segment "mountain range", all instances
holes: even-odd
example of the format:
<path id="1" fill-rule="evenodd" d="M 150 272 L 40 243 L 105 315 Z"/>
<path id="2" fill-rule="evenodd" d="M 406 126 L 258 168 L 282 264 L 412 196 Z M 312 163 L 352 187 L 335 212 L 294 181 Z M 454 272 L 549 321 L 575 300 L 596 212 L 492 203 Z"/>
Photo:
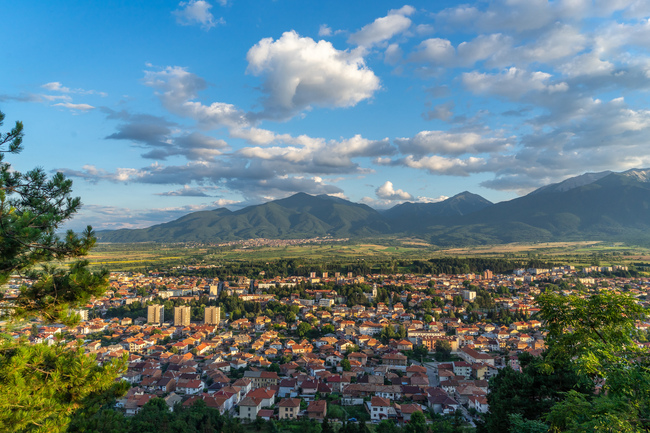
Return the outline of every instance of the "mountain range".
<path id="1" fill-rule="evenodd" d="M 191 213 L 173 221 L 142 229 L 126 229 L 96 232 L 99 242 L 219 242 L 258 238 L 286 239 L 331 236 L 337 238 L 366 238 L 393 236 L 415 236 L 441 246 L 492 244 L 515 242 L 540 242 L 589 240 L 620 241 L 638 244 L 650 244 L 650 169 L 634 169 L 621 173 L 611 172 L 589 173 L 539 188 L 527 195 L 508 201 L 493 203 L 480 196 L 466 191 L 438 203 L 404 203 L 387 210 L 379 211 L 365 205 L 326 195 L 313 196 L 303 193 L 234 211 L 223 208 Z"/>

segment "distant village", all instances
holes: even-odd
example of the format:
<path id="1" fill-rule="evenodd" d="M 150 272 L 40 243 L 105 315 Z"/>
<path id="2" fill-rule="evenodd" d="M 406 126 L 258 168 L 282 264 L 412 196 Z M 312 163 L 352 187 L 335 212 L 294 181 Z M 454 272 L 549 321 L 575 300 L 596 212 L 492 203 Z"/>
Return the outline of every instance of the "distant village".
<path id="1" fill-rule="evenodd" d="M 545 349 L 543 324 L 534 318 L 539 309 L 534 300 L 546 284 L 553 284 L 564 294 L 601 287 L 630 294 L 649 307 L 650 278 L 590 277 L 592 272 L 612 272 L 626 267 L 592 267 L 579 270 L 569 266 L 550 269 L 520 269 L 508 275 L 495 275 L 489 269 L 480 274 L 446 275 L 366 275 L 314 273 L 306 277 L 252 279 L 234 276 L 223 281 L 193 276 L 171 277 L 161 273 L 112 273 L 106 295 L 75 311 L 83 319 L 75 328 L 34 322 L 13 331 L 14 338 L 26 337 L 33 343 L 80 345 L 100 363 L 126 356 L 129 366 L 122 379 L 132 384 L 129 392 L 115 404 L 127 415 L 134 415 L 153 397 L 163 397 L 172 411 L 176 404 L 191 405 L 199 399 L 220 412 L 247 421 L 262 419 L 305 419 L 344 418 L 354 422 L 358 416 L 375 423 L 386 419 L 405 424 L 416 411 L 452 414 L 461 409 L 468 421 L 488 411 L 488 380 L 506 366 L 520 370 L 518 358 L 524 351 L 536 356 Z M 364 302 L 353 302 L 331 286 L 363 288 Z M 138 317 L 113 317 L 112 310 L 138 305 L 144 313 Z M 259 304 L 254 313 L 228 311 L 231 301 Z M 25 280 L 11 279 L 2 302 L 10 303 Z M 647 334 L 650 324 L 639 322 L 636 327 Z"/>

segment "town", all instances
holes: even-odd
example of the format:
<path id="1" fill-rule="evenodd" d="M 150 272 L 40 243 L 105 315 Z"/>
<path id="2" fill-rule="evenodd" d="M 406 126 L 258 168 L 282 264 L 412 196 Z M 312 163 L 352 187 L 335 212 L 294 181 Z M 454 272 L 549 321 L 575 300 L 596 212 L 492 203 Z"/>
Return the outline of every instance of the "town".
<path id="1" fill-rule="evenodd" d="M 488 381 L 506 366 L 520 371 L 519 358 L 523 352 L 539 356 L 545 348 L 543 324 L 535 318 L 539 310 L 534 299 L 542 290 L 554 290 L 563 294 L 582 293 L 606 288 L 629 294 L 648 307 L 650 277 L 630 278 L 612 276 L 611 272 L 628 271 L 625 266 L 575 268 L 563 266 L 550 269 L 518 269 L 502 275 L 486 270 L 478 274 L 447 275 L 379 274 L 360 275 L 323 272 L 302 276 L 251 279 L 238 275 L 223 280 L 194 276 L 167 276 L 165 272 L 133 273 L 111 273 L 106 295 L 73 312 L 83 319 L 78 326 L 48 325 L 33 322 L 13 331 L 13 338 L 26 337 L 33 344 L 41 343 L 80 346 L 100 364 L 127 356 L 128 368 L 122 378 L 132 387 L 114 406 L 128 416 L 136 415 L 151 398 L 162 397 L 171 411 L 177 405 L 190 406 L 199 400 L 222 414 L 248 422 L 259 420 L 295 420 L 300 419 L 378 423 L 387 419 L 399 425 L 409 422 L 415 413 L 462 416 L 463 422 L 470 425 L 488 411 Z M 31 281 L 16 278 L 10 280 L 3 302 L 10 303 L 19 294 L 19 286 Z M 646 336 L 650 323 L 637 322 L 637 329 Z M 648 346 L 647 338 L 638 344 Z"/>

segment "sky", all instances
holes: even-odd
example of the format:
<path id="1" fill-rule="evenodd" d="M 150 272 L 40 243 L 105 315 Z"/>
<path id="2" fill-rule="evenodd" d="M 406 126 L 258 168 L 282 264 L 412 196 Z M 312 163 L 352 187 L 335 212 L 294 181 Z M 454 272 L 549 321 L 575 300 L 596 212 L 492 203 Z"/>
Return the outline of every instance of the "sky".
<path id="1" fill-rule="evenodd" d="M 512 199 L 545 185 L 584 173 L 649 167 L 650 2 L 643 0 L 517 0 L 374 2 L 279 0 L 101 1 L 38 0 L 0 3 L 3 20 L 0 77 L 0 110 L 6 114 L 4 132 L 18 119 L 25 124 L 24 152 L 4 158 L 16 170 L 25 171 L 38 166 L 50 173 L 62 172 L 74 181 L 73 190 L 85 205 L 68 226 L 76 229 L 91 224 L 95 229 L 138 228 L 172 220 L 193 211 L 227 207 L 233 210 L 302 192 L 333 195 L 382 209 L 404 202 L 436 202 L 468 190 L 495 202 Z"/>

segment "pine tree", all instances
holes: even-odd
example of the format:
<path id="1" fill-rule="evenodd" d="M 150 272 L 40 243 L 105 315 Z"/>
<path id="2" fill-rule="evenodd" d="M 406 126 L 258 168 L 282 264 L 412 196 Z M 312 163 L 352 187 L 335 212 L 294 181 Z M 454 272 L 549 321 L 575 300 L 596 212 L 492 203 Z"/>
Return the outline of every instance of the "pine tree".
<path id="1" fill-rule="evenodd" d="M 63 261 L 78 259 L 87 253 L 95 242 L 92 228 L 88 227 L 81 236 L 70 230 L 61 238 L 56 232 L 81 208 L 80 199 L 71 197 L 72 182 L 60 173 L 49 178 L 41 167 L 25 173 L 12 170 L 9 163 L 4 162 L 4 153 L 15 154 L 22 150 L 23 126 L 21 122 L 17 122 L 8 133 L 0 133 L 0 285 L 5 283 L 14 275 L 27 277 L 35 283 L 21 288 L 17 298 L 4 299 L 4 291 L 0 292 L 1 313 L 11 324 L 30 318 L 39 318 L 45 323 L 60 323 L 71 326 L 79 322 L 80 316 L 71 313 L 71 309 L 87 303 L 93 296 L 100 296 L 107 289 L 108 271 L 89 272 L 87 261 L 77 260 L 66 267 Z M 0 431 L 24 431 L 53 432 L 64 431 L 75 413 L 96 410 L 110 397 L 124 392 L 126 386 L 114 380 L 125 367 L 125 359 L 99 367 L 94 357 L 86 355 L 81 347 L 69 349 L 61 342 L 50 346 L 43 344 L 30 345 L 26 338 L 16 340 L 3 332 L 7 330 L 2 327 L 0 335 Z M 6 117 L 0 111 L 0 127 Z"/>

